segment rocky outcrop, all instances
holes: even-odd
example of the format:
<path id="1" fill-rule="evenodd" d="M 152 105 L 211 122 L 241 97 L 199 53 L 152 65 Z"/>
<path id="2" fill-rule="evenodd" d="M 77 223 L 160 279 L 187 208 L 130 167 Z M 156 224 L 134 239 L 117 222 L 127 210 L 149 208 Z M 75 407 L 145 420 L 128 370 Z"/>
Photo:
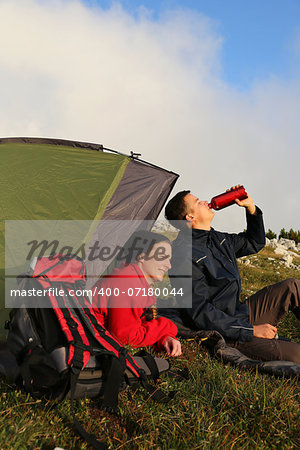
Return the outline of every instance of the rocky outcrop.
<path id="1" fill-rule="evenodd" d="M 282 251 L 291 250 L 300 251 L 300 244 L 296 244 L 295 241 L 283 238 L 278 239 L 280 240 L 274 239 L 268 240 L 270 239 L 266 238 L 266 245 L 272 247 L 278 251 L 277 253 L 279 254 L 279 249 L 280 250 Z"/>
<path id="2" fill-rule="evenodd" d="M 170 224 L 167 220 L 162 219 L 155 222 L 152 228 L 152 231 L 155 232 L 159 233 L 162 232 L 178 232 L 178 229 L 177 229 Z"/>
<path id="3" fill-rule="evenodd" d="M 293 264 L 293 260 L 295 256 L 300 257 L 300 244 L 296 244 L 295 241 L 287 239 L 281 238 L 279 240 L 275 239 L 270 240 L 266 237 L 266 246 L 270 246 L 274 249 L 274 253 L 283 256 L 281 260 L 284 265 L 290 268 L 299 269 L 299 266 Z"/>

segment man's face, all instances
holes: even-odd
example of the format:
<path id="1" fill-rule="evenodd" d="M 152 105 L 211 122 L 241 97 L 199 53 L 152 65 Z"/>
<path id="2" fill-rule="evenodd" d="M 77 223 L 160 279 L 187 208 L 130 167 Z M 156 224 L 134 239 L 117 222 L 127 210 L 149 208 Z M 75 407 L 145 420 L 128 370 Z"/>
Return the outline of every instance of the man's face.
<path id="1" fill-rule="evenodd" d="M 192 221 L 193 227 L 202 227 L 200 226 L 206 227 L 210 224 L 215 214 L 209 206 L 207 201 L 202 201 L 197 197 L 190 193 L 185 196 L 184 200 L 187 206 L 187 220 L 190 216 L 190 220 Z"/>

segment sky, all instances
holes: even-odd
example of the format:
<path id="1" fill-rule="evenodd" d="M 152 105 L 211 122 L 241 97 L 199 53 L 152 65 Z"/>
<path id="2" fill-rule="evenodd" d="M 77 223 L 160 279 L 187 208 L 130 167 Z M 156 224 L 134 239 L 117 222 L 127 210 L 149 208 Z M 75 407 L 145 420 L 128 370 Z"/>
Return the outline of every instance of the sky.
<path id="1" fill-rule="evenodd" d="M 300 0 L 254 0 L 247 2 L 236 0 L 205 0 L 167 1 L 125 0 L 117 2 L 89 0 L 0 0 L 0 136 L 33 136 L 61 138 L 99 143 L 127 154 L 131 151 L 141 153 L 143 159 L 181 175 L 172 193 L 188 188 L 204 201 L 236 184 L 243 184 L 256 203 L 263 210 L 266 227 L 278 233 L 281 228 L 300 230 L 299 184 L 300 141 L 299 134 L 300 100 Z M 239 231 L 245 228 L 244 212 L 238 207 L 233 206 L 217 213 L 212 226 L 223 231 Z"/>

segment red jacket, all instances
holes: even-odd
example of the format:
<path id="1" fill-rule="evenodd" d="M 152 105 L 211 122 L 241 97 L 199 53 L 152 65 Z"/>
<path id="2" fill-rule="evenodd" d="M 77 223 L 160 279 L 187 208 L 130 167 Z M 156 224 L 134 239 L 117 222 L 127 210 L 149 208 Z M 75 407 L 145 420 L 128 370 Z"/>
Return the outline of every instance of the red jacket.
<path id="1" fill-rule="evenodd" d="M 176 325 L 168 319 L 161 317 L 147 321 L 143 315 L 147 307 L 153 305 L 156 301 L 155 297 L 149 294 L 149 285 L 139 267 L 135 264 L 131 264 L 120 269 L 115 269 L 112 274 L 108 277 L 98 281 L 93 288 L 93 306 L 99 322 L 104 326 L 124 344 L 129 344 L 134 347 L 139 347 L 151 345 L 155 345 L 158 350 L 162 350 L 162 346 L 165 340 L 168 336 L 175 337 L 178 331 Z"/>

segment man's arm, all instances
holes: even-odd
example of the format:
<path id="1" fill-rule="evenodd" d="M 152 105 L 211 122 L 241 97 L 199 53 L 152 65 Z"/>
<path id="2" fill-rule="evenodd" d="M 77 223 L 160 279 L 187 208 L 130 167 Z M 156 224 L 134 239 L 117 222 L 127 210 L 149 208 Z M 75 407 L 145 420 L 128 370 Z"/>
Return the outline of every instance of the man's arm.
<path id="1" fill-rule="evenodd" d="M 257 325 L 252 325 L 245 319 L 231 316 L 218 309 L 205 297 L 205 293 L 200 294 L 198 284 L 197 295 L 193 294 L 193 308 L 185 310 L 192 321 L 195 329 L 216 330 L 220 332 L 224 338 L 236 340 L 242 343 L 244 342 L 251 341 L 255 337 L 270 339 L 274 338 L 277 332 L 277 328 L 268 323 Z"/>
<path id="2" fill-rule="evenodd" d="M 265 245 L 265 234 L 262 211 L 255 205 L 252 198 L 249 195 L 246 199 L 242 200 L 236 200 L 236 202 L 240 207 L 244 207 L 246 211 L 247 231 L 237 234 L 229 234 L 237 258 L 248 255 L 256 253 L 262 249 Z"/>

